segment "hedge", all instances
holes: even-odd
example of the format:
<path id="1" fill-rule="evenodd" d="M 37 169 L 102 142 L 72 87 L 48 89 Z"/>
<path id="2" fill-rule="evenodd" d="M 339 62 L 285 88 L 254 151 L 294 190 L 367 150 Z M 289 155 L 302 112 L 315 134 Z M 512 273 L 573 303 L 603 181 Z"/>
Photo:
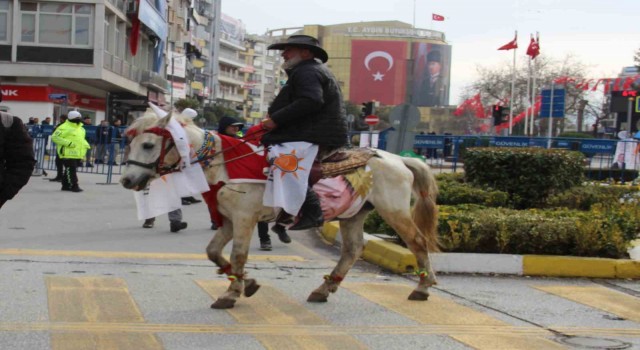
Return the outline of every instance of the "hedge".
<path id="1" fill-rule="evenodd" d="M 516 208 L 540 207 L 547 197 L 582 183 L 583 179 L 583 161 L 584 157 L 581 153 L 566 150 L 531 148 L 471 148 L 466 151 L 464 167 L 466 181 L 476 186 L 493 188 L 508 193 Z"/>

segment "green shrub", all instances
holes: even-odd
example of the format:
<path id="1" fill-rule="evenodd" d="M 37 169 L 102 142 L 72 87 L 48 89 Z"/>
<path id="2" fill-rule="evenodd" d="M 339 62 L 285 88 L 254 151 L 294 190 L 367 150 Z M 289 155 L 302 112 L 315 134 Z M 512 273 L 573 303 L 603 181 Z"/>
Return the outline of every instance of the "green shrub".
<path id="1" fill-rule="evenodd" d="M 470 204 L 477 204 L 484 205 L 488 207 L 501 207 L 509 205 L 509 196 L 506 192 L 490 189 L 484 189 L 472 186 L 468 184 L 450 181 L 443 181 L 438 182 L 439 192 L 436 203 L 445 205 Z"/>
<path id="2" fill-rule="evenodd" d="M 464 164 L 466 181 L 477 186 L 494 188 L 508 193 L 516 208 L 526 208 L 540 206 L 548 196 L 570 188 L 581 183 L 583 179 L 583 157 L 582 153 L 563 150 L 532 148 L 471 148 L 467 150 Z"/>
<path id="3" fill-rule="evenodd" d="M 615 203 L 625 196 L 629 196 L 638 191 L 636 187 L 611 186 L 595 185 L 588 185 L 586 186 L 575 186 L 563 192 L 552 195 L 546 201 L 545 207 L 552 208 L 557 208 L 561 207 L 580 210 L 589 210 L 594 204 L 601 203 Z"/>
<path id="4" fill-rule="evenodd" d="M 597 208 L 589 212 L 570 210 L 516 210 L 501 208 L 474 209 L 450 207 L 442 210 L 448 214 L 441 216 L 438 227 L 441 243 L 445 251 L 491 253 L 567 255 L 615 258 L 627 257 L 627 248 L 629 242 L 640 227 L 640 215 L 634 205 L 622 205 L 622 208 L 610 209 Z"/>
<path id="5" fill-rule="evenodd" d="M 614 180 L 611 182 L 630 182 L 638 177 L 638 171 L 629 169 L 621 170 L 623 169 L 609 169 L 593 170 L 589 169 L 585 171 L 585 177 L 591 180 L 595 181 L 599 181 Z"/>

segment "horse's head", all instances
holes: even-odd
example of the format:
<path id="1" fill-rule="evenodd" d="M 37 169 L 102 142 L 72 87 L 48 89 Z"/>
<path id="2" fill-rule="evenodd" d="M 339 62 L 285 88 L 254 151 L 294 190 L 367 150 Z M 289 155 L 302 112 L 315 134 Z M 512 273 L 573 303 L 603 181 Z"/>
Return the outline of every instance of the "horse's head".
<path id="1" fill-rule="evenodd" d="M 177 118 L 170 113 L 162 117 L 157 116 L 153 111 L 148 110 L 143 117 L 136 120 L 125 132 L 126 136 L 131 140 L 129 147 L 130 149 L 126 167 L 123 172 L 120 182 L 125 188 L 138 191 L 144 189 L 150 181 L 165 173 L 170 172 L 177 165 L 180 159 L 170 132 L 165 128 L 172 118 Z M 187 123 L 192 121 L 178 116 L 178 120 L 182 123 Z"/>

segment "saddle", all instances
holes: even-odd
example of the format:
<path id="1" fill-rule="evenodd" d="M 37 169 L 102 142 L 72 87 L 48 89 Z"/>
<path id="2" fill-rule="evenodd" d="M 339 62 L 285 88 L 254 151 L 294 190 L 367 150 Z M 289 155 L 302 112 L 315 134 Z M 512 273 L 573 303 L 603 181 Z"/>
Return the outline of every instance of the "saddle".
<path id="1" fill-rule="evenodd" d="M 350 173 L 361 167 L 365 166 L 368 161 L 377 154 L 374 150 L 367 148 L 341 148 L 322 158 L 315 160 L 311 169 L 309 179 L 309 185 L 311 186 L 316 183 L 321 179 L 326 178 L 330 178 Z"/>

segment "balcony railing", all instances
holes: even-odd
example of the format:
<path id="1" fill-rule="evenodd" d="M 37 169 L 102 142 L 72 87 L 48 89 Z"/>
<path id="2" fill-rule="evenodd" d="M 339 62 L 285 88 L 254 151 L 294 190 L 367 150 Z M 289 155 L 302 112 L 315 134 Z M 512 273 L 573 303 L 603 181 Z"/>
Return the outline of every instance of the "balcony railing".
<path id="1" fill-rule="evenodd" d="M 135 82 L 140 82 L 142 78 L 141 70 L 135 66 L 130 65 L 129 63 L 117 57 L 116 57 L 105 51 L 103 56 L 104 60 L 103 67 L 104 68 L 116 74 L 124 77 Z"/>

